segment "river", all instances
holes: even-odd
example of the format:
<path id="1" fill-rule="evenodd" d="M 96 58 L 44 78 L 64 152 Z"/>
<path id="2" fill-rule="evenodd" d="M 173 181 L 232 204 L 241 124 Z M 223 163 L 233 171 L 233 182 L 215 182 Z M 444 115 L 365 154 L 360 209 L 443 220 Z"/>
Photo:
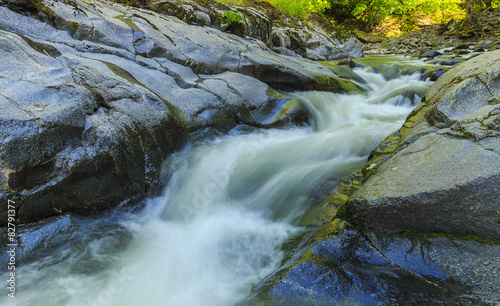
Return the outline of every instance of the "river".
<path id="1" fill-rule="evenodd" d="M 260 130 L 250 133 L 235 133 L 192 146 L 168 158 L 164 170 L 170 181 L 162 196 L 148 199 L 137 208 L 121 208 L 98 217 L 65 216 L 58 218 L 48 227 L 34 227 L 25 234 L 45 236 L 41 232 L 52 231 L 50 237 L 38 242 L 35 249 L 25 248 L 25 261 L 15 270 L 18 277 L 16 299 L 0 300 L 1 305 L 14 302 L 18 305 L 231 305 L 246 297 L 254 285 L 279 267 L 283 254 L 280 246 L 291 234 L 302 229 L 301 218 L 310 206 L 314 205 L 323 182 L 336 182 L 364 163 L 370 151 L 388 135 L 400 127 L 409 113 L 420 101 L 420 97 L 430 85 L 431 81 L 422 81 L 419 74 L 399 76 L 389 80 L 369 69 L 355 68 L 355 72 L 369 91 L 362 94 L 337 94 L 326 92 L 297 92 L 293 94 L 307 107 L 312 116 L 310 125 L 284 129 Z M 0 279 L 7 279 L 7 274 L 1 274 Z"/>

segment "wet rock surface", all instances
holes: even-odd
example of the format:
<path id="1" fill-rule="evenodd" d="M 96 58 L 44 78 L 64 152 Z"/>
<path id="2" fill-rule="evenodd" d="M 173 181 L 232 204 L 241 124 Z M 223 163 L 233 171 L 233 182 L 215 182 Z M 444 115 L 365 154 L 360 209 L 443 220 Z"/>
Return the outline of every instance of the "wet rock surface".
<path id="1" fill-rule="evenodd" d="M 379 234 L 369 233 L 365 235 L 353 230 L 341 229 L 339 236 L 319 244 L 302 257 L 298 264 L 279 271 L 273 276 L 279 279 L 278 283 L 269 282 L 261 288 L 266 293 L 255 296 L 252 301 L 264 305 L 332 305 L 359 304 L 366 305 L 387 304 L 391 305 L 410 304 L 489 304 L 498 301 L 498 287 L 495 274 L 500 263 L 494 259 L 500 253 L 500 247 L 486 246 L 474 241 L 464 241 L 452 240 L 442 237 L 422 237 L 409 239 L 404 237 L 390 237 Z"/>
<path id="2" fill-rule="evenodd" d="M 425 62 L 425 64 L 421 65 L 419 69 L 423 79 L 428 78 L 432 81 L 435 81 L 442 75 L 452 67 L 461 63 L 469 59 L 482 54 L 488 51 L 494 51 L 496 47 L 491 45 L 482 45 L 475 43 L 461 43 L 453 47 L 443 48 L 439 49 L 435 48 L 427 47 L 419 49 L 414 49 L 406 55 L 413 59 L 418 59 Z M 400 73 L 412 73 L 416 71 L 404 70 Z M 362 63 L 363 59 L 356 59 Z M 375 65 L 376 70 L 379 65 Z M 485 50 L 484 47 L 488 47 Z"/>
<path id="3" fill-rule="evenodd" d="M 130 233 L 119 226 L 113 214 L 95 222 L 65 213 L 91 214 L 150 195 L 160 180 L 158 172 L 165 157 L 189 143 L 240 129 L 277 127 L 304 122 L 308 119 L 307 111 L 297 101 L 274 89 L 322 89 L 342 92 L 362 90 L 350 81 L 357 78 L 344 66 L 323 66 L 301 58 L 273 54 L 263 40 L 224 33 L 213 27 L 190 26 L 178 19 L 143 10 L 105 4 L 48 0 L 44 1 L 2 1 L 0 16 L 0 169 L 0 201 L 15 200 L 18 204 L 19 224 L 64 214 L 31 226 L 18 228 L 21 258 L 27 262 L 55 251 L 78 252 L 78 245 L 66 251 L 64 243 L 91 228 L 97 233 L 110 233 L 99 241 L 118 253 L 126 247 Z M 401 129 L 390 136 L 373 151 L 356 184 L 362 186 L 337 213 L 352 223 L 346 225 L 337 219 L 316 231 L 311 230 L 284 246 L 287 256 L 281 268 L 256 287 L 254 296 L 241 304 L 297 305 L 368 304 L 495 304 L 500 303 L 498 273 L 500 268 L 499 229 L 499 135 L 500 127 L 499 50 L 459 64 L 441 76 Z M 372 66 L 388 78 L 399 73 L 412 73 L 411 69 Z M 322 43 L 310 42 L 305 52 L 322 58 L 318 50 Z M 113 236 L 122 236 L 123 245 L 112 245 Z M 211 16 L 195 14 L 199 25 Z M 86 272 L 101 268 L 90 262 Z M 432 59 L 445 62 L 445 54 Z M 6 207 L 2 206 L 0 213 L 6 214 Z"/>
<path id="4" fill-rule="evenodd" d="M 357 85 L 336 75 L 325 67 L 306 59 L 274 54 L 263 41 L 250 37 L 245 38 L 210 27 L 191 25 L 174 17 L 145 10 L 100 2 L 70 1 L 15 1 L 5 0 L 0 2 L 0 108 L 1 136 L 0 155 L 1 180 L 0 199 L 6 203 L 8 198 L 18 202 L 18 223 L 25 223 L 68 212 L 91 214 L 113 207 L 130 198 L 140 199 L 151 193 L 160 182 L 159 170 L 164 159 L 190 142 L 226 133 L 233 129 L 281 127 L 306 115 L 275 117 L 291 98 L 275 89 L 318 89 L 344 92 L 361 90 Z M 1 212 L 5 213 L 7 206 L 1 205 Z"/>

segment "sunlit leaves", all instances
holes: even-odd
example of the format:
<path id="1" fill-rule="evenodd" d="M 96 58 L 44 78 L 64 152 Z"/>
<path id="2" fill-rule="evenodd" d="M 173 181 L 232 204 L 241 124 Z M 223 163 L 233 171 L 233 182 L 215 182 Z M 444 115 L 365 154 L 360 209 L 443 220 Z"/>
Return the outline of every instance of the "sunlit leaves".
<path id="1" fill-rule="evenodd" d="M 424 17 L 435 22 L 443 22 L 453 18 L 463 16 L 463 10 L 460 6 L 461 0 L 353 0 L 349 1 L 343 0 L 330 0 L 330 9 L 325 12 L 339 22 L 355 22 L 359 25 L 364 25 L 367 30 L 391 18 L 395 18 L 399 19 L 401 23 L 416 24 L 416 20 Z"/>

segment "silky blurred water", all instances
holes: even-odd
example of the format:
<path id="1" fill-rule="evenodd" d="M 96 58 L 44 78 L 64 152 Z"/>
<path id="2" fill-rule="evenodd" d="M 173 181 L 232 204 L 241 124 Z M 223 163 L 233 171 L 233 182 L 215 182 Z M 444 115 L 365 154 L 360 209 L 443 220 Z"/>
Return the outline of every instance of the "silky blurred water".
<path id="1" fill-rule="evenodd" d="M 300 229 L 297 222 L 310 205 L 312 196 L 325 181 L 348 173 L 365 162 L 370 151 L 388 135 L 400 127 L 409 113 L 431 83 L 419 80 L 420 75 L 402 76 L 388 81 L 378 74 L 356 67 L 355 71 L 368 85 L 370 90 L 363 94 L 336 94 L 325 92 L 294 93 L 312 114 L 311 125 L 280 130 L 261 130 L 246 134 L 236 133 L 194 146 L 169 158 L 165 165 L 165 174 L 171 177 L 163 196 L 148 200 L 145 208 L 139 212 L 89 221 L 79 220 L 72 231 L 61 235 L 65 242 L 34 260 L 21 265 L 16 270 L 18 278 L 16 300 L 0 297 L 0 304 L 39 305 L 232 305 L 248 295 L 253 286 L 278 267 L 283 255 L 281 244 L 292 233 Z"/>

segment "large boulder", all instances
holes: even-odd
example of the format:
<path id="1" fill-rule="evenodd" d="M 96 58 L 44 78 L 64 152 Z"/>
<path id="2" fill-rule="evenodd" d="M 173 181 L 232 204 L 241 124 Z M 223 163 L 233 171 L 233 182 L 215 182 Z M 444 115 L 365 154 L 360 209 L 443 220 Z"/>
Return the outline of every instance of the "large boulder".
<path id="1" fill-rule="evenodd" d="M 318 26 L 314 26 L 309 28 L 274 27 L 271 35 L 273 46 L 273 50 L 282 54 L 294 56 L 300 56 L 317 61 L 334 60 L 341 59 L 347 57 L 363 57 L 363 44 L 354 37 L 345 39 L 332 37 L 322 28 Z"/>
<path id="2" fill-rule="evenodd" d="M 444 74 L 426 93 L 422 102 L 408 117 L 402 128 L 390 135 L 371 153 L 365 166 L 355 173 L 318 207 L 312 210 L 306 218 L 308 227 L 290 238 L 282 247 L 285 257 L 280 268 L 256 286 L 247 304 L 272 305 L 392 304 L 465 304 L 500 304 L 500 285 L 498 279 L 500 248 L 500 156 L 500 50 L 482 55 L 460 64 Z M 316 227 L 322 220 L 332 220 Z"/>
<path id="3" fill-rule="evenodd" d="M 84 52 L 113 54 L 130 59 L 136 56 L 151 58 L 165 58 L 172 62 L 188 67 L 196 74 L 215 74 L 229 71 L 244 74 L 258 79 L 277 89 L 295 90 L 320 88 L 330 90 L 346 91 L 354 88 L 351 83 L 345 88 L 338 86 L 339 78 L 333 73 L 321 65 L 306 59 L 285 56 L 273 53 L 263 41 L 248 37 L 244 38 L 209 27 L 190 25 L 174 17 L 156 13 L 144 9 L 128 8 L 115 4 L 106 4 L 99 2 L 91 4 L 81 1 L 75 1 L 74 6 L 58 0 L 36 0 L 36 7 L 30 6 L 32 2 L 27 0 L 4 0 L 8 9 L 1 18 L 0 25 L 3 29 L 38 39 L 71 46 L 75 52 Z M 35 22 L 34 17 L 45 22 Z M 30 9 L 36 13 L 29 13 Z"/>
<path id="4" fill-rule="evenodd" d="M 245 7 L 232 5 L 220 2 L 207 0 L 203 1 L 197 1 L 187 0 L 183 1 L 175 0 L 164 0 L 160 1 L 151 2 L 148 8 L 153 11 L 176 17 L 181 20 L 190 24 L 195 25 L 206 26 L 225 31 L 230 32 L 243 37 L 247 36 L 258 39 L 270 47 L 271 43 L 272 19 L 266 11 L 263 4 L 256 1 L 252 2 L 254 7 L 250 6 Z M 231 11 L 241 16 L 241 19 L 237 22 L 227 22 L 226 13 Z M 118 2 L 127 3 L 122 0 Z"/>
<path id="5" fill-rule="evenodd" d="M 277 9 L 267 2 L 252 0 L 246 1 L 245 6 L 233 5 L 210 0 L 199 1 L 185 0 L 164 0 L 150 2 L 147 7 L 151 10 L 164 14 L 176 17 L 192 25 L 200 25 L 235 34 L 242 37 L 249 37 L 257 39 L 278 53 L 315 60 L 337 59 L 345 57 L 363 57 L 363 44 L 353 36 L 347 39 L 339 38 L 338 32 L 329 21 L 317 13 L 309 13 L 306 22 L 301 18 L 289 15 Z M 230 22 L 227 17 L 228 13 L 240 17 L 238 21 Z M 130 3 L 126 0 L 115 0 L 121 3 Z"/>
<path id="6" fill-rule="evenodd" d="M 243 38 L 208 27 L 189 25 L 179 19 L 145 10 L 100 2 L 41 0 L 3 0 L 0 18 L 0 190 L 1 212 L 5 214 L 7 199 L 16 201 L 18 223 L 25 223 L 68 212 L 91 214 L 113 207 L 125 201 L 141 199 L 155 191 L 155 186 L 161 186 L 159 173 L 164 159 L 190 142 L 226 133 L 234 128 L 245 129 L 281 126 L 295 120 L 307 120 L 307 116 L 282 113 L 279 108 L 294 100 L 270 87 L 297 89 L 304 88 L 346 91 L 360 89 L 350 81 L 339 77 L 325 67 L 308 60 L 291 58 L 273 53 L 259 40 Z"/>
<path id="7" fill-rule="evenodd" d="M 402 128 L 390 136 L 373 151 L 365 169 L 367 179 L 343 207 L 344 217 L 355 225 L 368 230 L 383 230 L 391 232 L 412 231 L 483 237 L 495 243 L 500 243 L 500 103 L 500 51 L 493 51 L 464 62 L 443 75 L 427 92 L 421 105 L 411 114 Z"/>

